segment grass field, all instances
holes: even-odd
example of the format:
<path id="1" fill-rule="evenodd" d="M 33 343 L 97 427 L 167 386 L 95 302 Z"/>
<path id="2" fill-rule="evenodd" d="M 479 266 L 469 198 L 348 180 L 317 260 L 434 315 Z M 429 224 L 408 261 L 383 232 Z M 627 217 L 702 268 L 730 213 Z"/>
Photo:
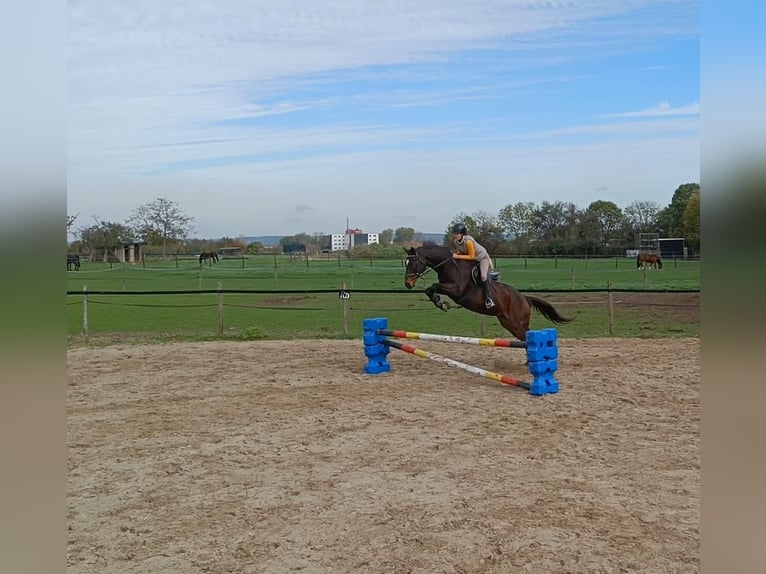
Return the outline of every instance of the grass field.
<path id="1" fill-rule="evenodd" d="M 351 260 L 329 257 L 309 260 L 281 256 L 223 260 L 216 265 L 200 267 L 194 259 L 149 262 L 130 265 L 84 262 L 80 271 L 67 273 L 67 327 L 70 343 L 83 342 L 83 291 L 113 291 L 125 294 L 88 294 L 88 342 L 139 339 L 165 340 L 223 338 L 267 339 L 326 338 L 360 338 L 362 318 L 385 315 L 393 327 L 426 332 L 504 337 L 509 335 L 493 320 L 456 308 L 445 314 L 437 310 L 420 291 L 407 291 L 403 285 L 403 268 L 400 260 Z M 609 335 L 608 284 L 615 290 L 698 290 L 700 285 L 700 265 L 698 261 L 666 261 L 663 270 L 637 271 L 634 259 L 500 259 L 495 262 L 503 280 L 521 290 L 543 296 L 576 321 L 558 328 L 561 337 L 600 337 Z M 614 292 L 613 297 L 613 336 L 628 337 L 698 336 L 699 332 L 699 293 L 638 293 Z M 218 294 L 198 292 L 218 289 L 223 288 L 223 335 L 219 335 Z M 533 312 L 532 328 L 543 328 L 552 325 Z M 337 295 L 343 285 L 352 294 L 345 304 Z M 193 291 L 185 294 L 127 294 L 164 291 Z M 436 275 L 428 275 L 422 287 L 430 283 Z M 258 291 L 254 293 L 228 293 L 232 290 Z M 575 292 L 584 288 L 599 291 L 591 293 Z M 364 290 L 392 291 L 371 294 Z"/>

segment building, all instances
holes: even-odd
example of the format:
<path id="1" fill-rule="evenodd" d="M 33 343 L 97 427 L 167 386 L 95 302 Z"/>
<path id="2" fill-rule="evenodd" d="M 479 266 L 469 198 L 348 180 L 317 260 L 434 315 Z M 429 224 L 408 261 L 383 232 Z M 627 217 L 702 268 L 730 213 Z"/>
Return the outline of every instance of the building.
<path id="1" fill-rule="evenodd" d="M 659 247 L 662 259 L 686 259 L 688 256 L 688 249 L 684 238 L 659 238 Z"/>
<path id="2" fill-rule="evenodd" d="M 353 249 L 355 246 L 364 245 L 371 245 L 379 243 L 379 234 L 375 233 L 365 233 L 360 229 L 347 229 L 344 234 L 331 234 L 331 251 L 341 251 Z"/>

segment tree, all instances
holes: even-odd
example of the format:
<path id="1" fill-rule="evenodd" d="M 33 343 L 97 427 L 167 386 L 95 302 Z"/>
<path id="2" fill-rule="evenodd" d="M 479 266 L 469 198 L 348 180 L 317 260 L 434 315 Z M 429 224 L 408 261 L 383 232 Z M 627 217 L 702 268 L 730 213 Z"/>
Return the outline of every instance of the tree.
<path id="1" fill-rule="evenodd" d="M 302 245 L 304 251 L 308 252 L 313 251 L 318 251 L 318 245 L 315 241 L 315 237 L 303 232 L 302 232 L 295 235 L 282 237 L 279 242 L 279 244 L 286 253 L 296 249 L 295 246 Z"/>
<path id="2" fill-rule="evenodd" d="M 75 221 L 78 217 L 79 213 L 78 214 L 72 215 L 67 214 L 66 227 L 66 236 L 67 244 L 69 244 L 69 234 L 76 234 L 75 230 L 72 229 Z"/>
<path id="3" fill-rule="evenodd" d="M 700 248 L 700 191 L 698 190 L 689 197 L 682 219 L 683 227 L 683 235 L 686 240 L 689 247 L 695 252 L 699 252 Z"/>
<path id="4" fill-rule="evenodd" d="M 498 219 L 505 232 L 513 236 L 513 240 L 517 247 L 519 253 L 526 253 L 533 230 L 533 214 L 537 207 L 534 202 L 518 202 L 515 204 L 509 204 L 502 208 L 498 215 Z"/>
<path id="5" fill-rule="evenodd" d="M 264 246 L 261 242 L 257 241 L 253 241 L 247 245 L 246 250 L 247 254 L 258 254 L 264 252 Z"/>
<path id="6" fill-rule="evenodd" d="M 607 246 L 610 240 L 616 238 L 623 222 L 623 214 L 621 209 L 614 203 L 610 201 L 596 200 L 589 205 L 586 211 L 592 213 L 598 223 L 600 234 L 600 240 L 603 246 Z"/>
<path id="7" fill-rule="evenodd" d="M 394 229 L 388 228 L 380 232 L 379 237 L 379 243 L 382 245 L 390 245 L 393 241 L 394 233 Z"/>
<path id="8" fill-rule="evenodd" d="M 532 214 L 532 222 L 533 228 L 538 237 L 548 240 L 564 237 L 565 233 L 567 220 L 567 205 L 559 201 L 552 203 L 544 200 L 541 205 L 535 208 Z"/>
<path id="9" fill-rule="evenodd" d="M 577 226 L 578 230 L 577 235 L 580 254 L 581 253 L 588 255 L 598 255 L 603 253 L 605 245 L 602 240 L 602 231 L 601 224 L 595 211 L 585 210 L 581 215 Z"/>
<path id="10" fill-rule="evenodd" d="M 656 202 L 637 200 L 625 207 L 624 211 L 624 215 L 627 221 L 635 232 L 642 232 L 647 233 L 656 231 L 658 225 L 657 221 L 660 210 L 660 206 Z"/>
<path id="11" fill-rule="evenodd" d="M 661 211 L 658 217 L 658 225 L 661 234 L 667 237 L 678 237 L 683 236 L 683 215 L 690 197 L 695 193 L 699 193 L 701 186 L 697 183 L 686 183 L 681 185 L 675 190 L 670 203 L 666 208 Z"/>
<path id="12" fill-rule="evenodd" d="M 81 246 L 87 247 L 91 258 L 97 250 L 103 249 L 103 261 L 107 261 L 110 254 L 118 246 L 133 242 L 133 232 L 129 227 L 123 224 L 102 220 L 94 216 L 95 224 L 79 228 L 78 233 L 80 238 Z"/>
<path id="13" fill-rule="evenodd" d="M 412 242 L 415 234 L 415 230 L 410 227 L 399 227 L 394 231 L 394 235 L 393 239 L 394 243 L 401 245 L 407 243 Z"/>
<path id="14" fill-rule="evenodd" d="M 158 198 L 152 202 L 138 206 L 133 212 L 128 221 L 133 228 L 137 236 L 151 245 L 162 245 L 163 260 L 167 255 L 167 247 L 170 242 L 176 242 L 187 238 L 192 229 L 191 224 L 193 218 L 184 214 L 180 209 L 177 203 L 165 198 Z"/>

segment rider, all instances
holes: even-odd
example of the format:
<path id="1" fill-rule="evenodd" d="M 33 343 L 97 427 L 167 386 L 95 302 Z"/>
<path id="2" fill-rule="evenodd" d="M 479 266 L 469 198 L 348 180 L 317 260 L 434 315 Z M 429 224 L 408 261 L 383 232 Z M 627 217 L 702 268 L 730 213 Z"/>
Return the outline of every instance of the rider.
<path id="1" fill-rule="evenodd" d="M 481 245 L 471 236 L 467 234 L 467 229 L 465 223 L 456 223 L 452 228 L 452 233 L 455 237 L 455 241 L 457 245 L 457 251 L 453 254 L 453 258 L 470 260 L 478 262 L 481 276 L 482 287 L 485 298 L 485 308 L 493 308 L 495 304 L 490 295 L 490 289 L 487 275 L 489 270 L 493 267 L 491 258 L 485 248 Z"/>

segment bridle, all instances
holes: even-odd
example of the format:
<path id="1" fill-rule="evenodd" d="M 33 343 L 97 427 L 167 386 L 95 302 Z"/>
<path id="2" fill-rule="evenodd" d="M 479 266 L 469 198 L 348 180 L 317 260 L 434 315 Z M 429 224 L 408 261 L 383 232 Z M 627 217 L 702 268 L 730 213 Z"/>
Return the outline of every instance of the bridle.
<path id="1" fill-rule="evenodd" d="M 431 265 L 425 260 L 421 258 L 419 254 L 415 253 L 415 254 L 405 256 L 407 261 L 415 260 L 424 266 L 424 270 L 419 273 L 407 273 L 405 277 L 408 278 L 412 278 L 413 283 L 419 279 L 423 278 L 431 269 L 435 270 L 449 261 L 454 261 L 454 257 L 447 258 L 435 265 Z"/>

